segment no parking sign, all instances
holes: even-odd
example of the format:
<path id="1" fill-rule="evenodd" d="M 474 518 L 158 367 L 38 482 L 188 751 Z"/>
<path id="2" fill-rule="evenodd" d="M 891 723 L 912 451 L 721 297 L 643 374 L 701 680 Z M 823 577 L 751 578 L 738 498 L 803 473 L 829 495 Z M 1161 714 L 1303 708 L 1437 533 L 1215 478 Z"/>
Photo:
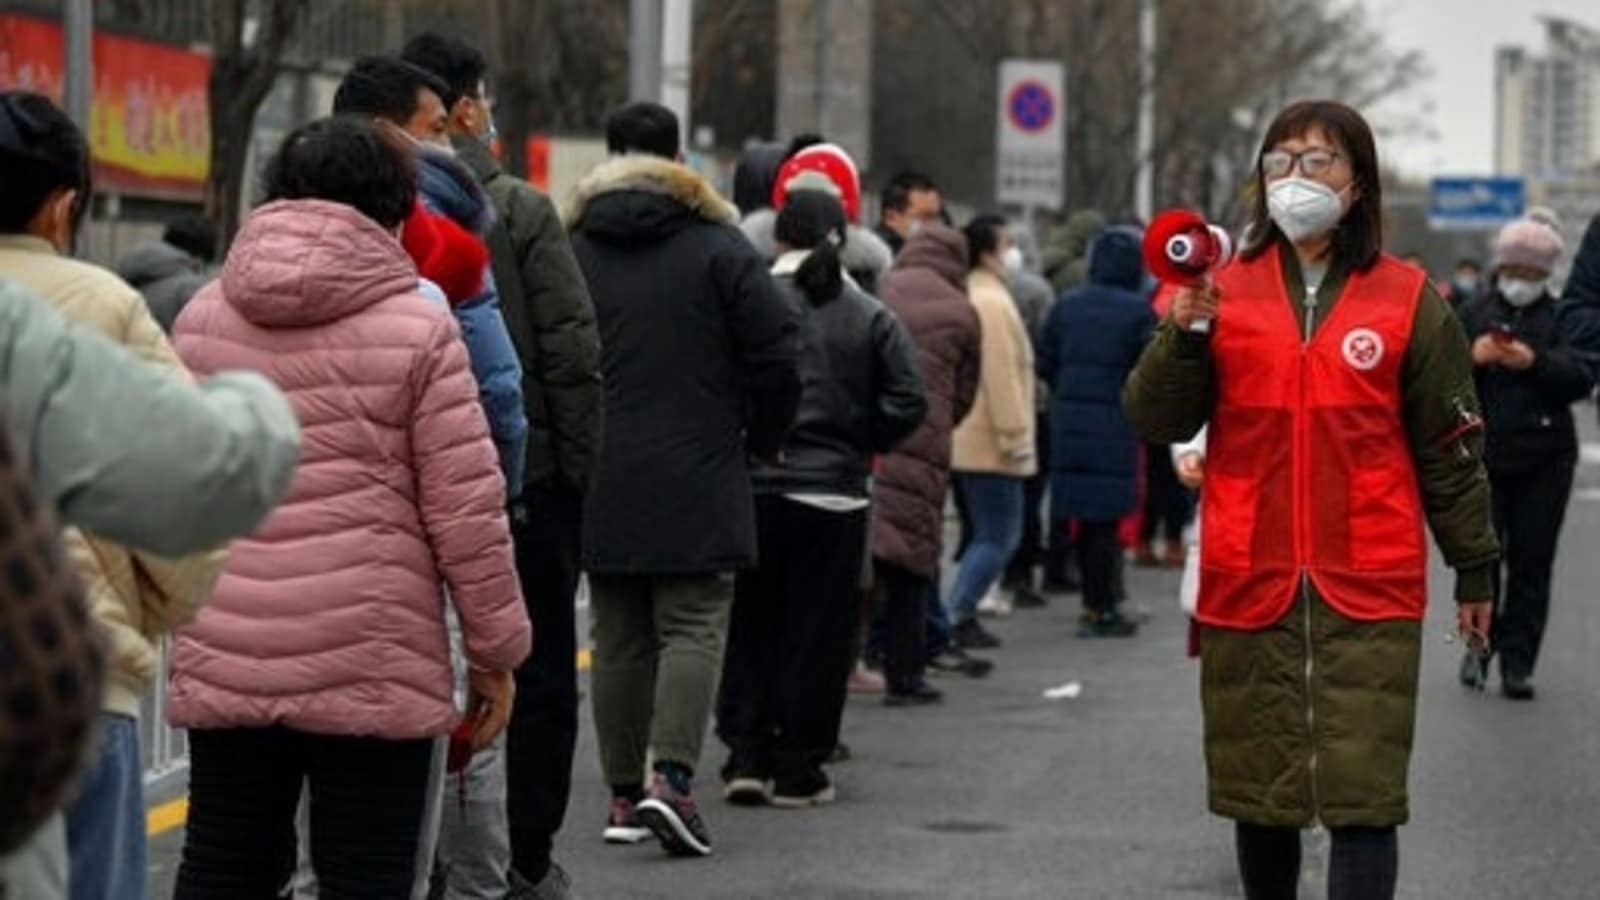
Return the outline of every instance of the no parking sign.
<path id="1" fill-rule="evenodd" d="M 997 111 L 997 199 L 1002 203 L 1056 210 L 1061 207 L 1064 189 L 1064 85 L 1063 65 L 1057 61 L 1007 60 L 1000 63 Z"/>

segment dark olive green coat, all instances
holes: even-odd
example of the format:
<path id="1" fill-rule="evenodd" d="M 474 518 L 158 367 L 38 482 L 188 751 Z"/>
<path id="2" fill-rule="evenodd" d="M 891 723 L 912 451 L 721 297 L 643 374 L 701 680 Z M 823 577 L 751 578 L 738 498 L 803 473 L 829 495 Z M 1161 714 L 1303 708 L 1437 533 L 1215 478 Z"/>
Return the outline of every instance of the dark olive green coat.
<path id="1" fill-rule="evenodd" d="M 1259 632 L 1207 627 L 1202 635 L 1202 699 L 1211 811 L 1252 824 L 1303 827 L 1309 825 L 1387 827 L 1408 819 L 1407 788 L 1422 632 L 1416 621 L 1356 622 L 1337 613 L 1308 583 L 1290 614 Z M 1456 434 L 1478 410 L 1469 351 L 1461 325 L 1431 286 L 1424 286 L 1402 370 L 1402 411 L 1428 521 L 1447 563 L 1457 571 L 1456 596 L 1459 602 L 1490 600 L 1498 547 L 1491 525 L 1489 487 L 1483 467 L 1481 433 Z M 1165 444 L 1189 439 L 1210 417 L 1217 396 L 1209 337 L 1180 330 L 1170 321 L 1159 330 L 1124 387 L 1124 405 L 1135 428 L 1148 440 Z M 1305 292 L 1297 256 L 1285 248 L 1279 253 L 1298 321 L 1303 316 Z M 1313 321 L 1318 328 L 1336 304 L 1346 276 L 1334 270 L 1325 280 Z M 1228 316 L 1227 297 L 1222 297 L 1219 317 Z M 1206 522 L 1207 532 L 1227 524 Z"/>

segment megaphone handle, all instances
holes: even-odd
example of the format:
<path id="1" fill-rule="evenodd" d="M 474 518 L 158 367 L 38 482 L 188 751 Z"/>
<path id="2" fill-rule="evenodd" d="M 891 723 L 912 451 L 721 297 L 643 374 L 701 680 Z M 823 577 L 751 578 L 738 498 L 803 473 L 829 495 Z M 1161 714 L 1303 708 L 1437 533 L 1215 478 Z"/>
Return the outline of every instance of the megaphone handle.
<path id="1" fill-rule="evenodd" d="M 1210 333 L 1212 325 L 1211 319 L 1207 318 L 1197 318 L 1192 320 L 1188 329 L 1190 333 L 1201 334 L 1206 334 Z M 1208 273 L 1200 284 L 1208 290 L 1212 285 L 1212 281 Z"/>

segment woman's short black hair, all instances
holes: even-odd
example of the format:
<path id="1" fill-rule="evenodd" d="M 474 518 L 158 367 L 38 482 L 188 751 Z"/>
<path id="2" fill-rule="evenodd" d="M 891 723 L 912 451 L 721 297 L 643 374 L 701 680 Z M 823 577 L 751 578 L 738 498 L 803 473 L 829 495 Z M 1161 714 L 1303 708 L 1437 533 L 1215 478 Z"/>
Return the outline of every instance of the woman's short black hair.
<path id="1" fill-rule="evenodd" d="M 91 191 L 89 150 L 83 134 L 63 111 L 43 95 L 26 91 L 0 91 L 0 233 L 22 234 L 53 193 L 61 189 L 78 191 L 70 218 L 75 228 L 87 206 Z"/>
<path id="2" fill-rule="evenodd" d="M 977 269 L 984 255 L 998 252 L 1000 237 L 1008 224 L 1005 218 L 997 214 L 981 214 L 972 219 L 963 229 L 968 245 L 968 269 Z"/>
<path id="3" fill-rule="evenodd" d="M 397 228 L 411 213 L 416 202 L 418 173 L 414 156 L 393 132 L 364 118 L 341 116 L 316 120 L 288 134 L 263 174 L 263 190 L 267 201 L 290 199 L 319 199 L 351 206 L 387 229 Z"/>
<path id="4" fill-rule="evenodd" d="M 1284 109 L 1269 126 L 1257 156 L 1252 214 L 1242 250 L 1244 259 L 1255 259 L 1285 238 L 1271 220 L 1267 205 L 1267 185 L 1259 159 L 1280 143 L 1319 129 L 1334 142 L 1352 167 L 1355 200 L 1333 234 L 1331 256 L 1332 267 L 1345 271 L 1368 269 L 1378 261 L 1383 247 L 1381 182 L 1374 136 L 1370 127 L 1358 111 L 1342 103 L 1327 100 L 1297 102 Z"/>

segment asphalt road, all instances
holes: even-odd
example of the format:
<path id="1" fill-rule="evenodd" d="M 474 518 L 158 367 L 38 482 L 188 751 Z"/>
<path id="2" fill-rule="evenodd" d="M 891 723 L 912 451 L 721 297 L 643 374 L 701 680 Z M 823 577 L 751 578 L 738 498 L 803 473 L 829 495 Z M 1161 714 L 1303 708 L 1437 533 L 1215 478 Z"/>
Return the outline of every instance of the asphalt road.
<path id="1" fill-rule="evenodd" d="M 856 758 L 834 769 L 841 795 L 838 805 L 811 811 L 744 810 L 725 806 L 710 783 L 701 802 L 716 842 L 715 857 L 696 861 L 667 860 L 655 847 L 616 848 L 603 845 L 599 834 L 608 795 L 600 782 L 587 707 L 568 824 L 557 849 L 582 898 L 615 898 L 1043 898 L 1081 900 L 1238 897 L 1229 825 L 1205 813 L 1195 663 L 1184 657 L 1184 624 L 1176 606 L 1176 574 L 1130 570 L 1130 595 L 1155 613 L 1144 634 L 1129 641 L 1083 641 L 1073 637 L 1076 598 L 1057 598 L 1051 607 L 994 623 L 1006 646 L 993 654 L 999 669 L 986 681 L 943 682 L 949 701 L 939 708 L 894 711 L 856 697 L 847 712 L 846 737 Z M 1539 673 L 1539 700 L 1517 706 L 1491 693 L 1471 696 L 1454 683 L 1458 649 L 1444 640 L 1452 611 L 1449 580 L 1437 573 L 1424 657 L 1423 693 L 1412 775 L 1413 824 L 1402 830 L 1402 898 L 1600 898 L 1600 624 L 1595 585 L 1600 574 L 1600 445 L 1579 476 L 1558 566 L 1552 623 Z M 168 897 L 181 830 L 161 836 L 152 845 L 152 897 Z M 1304 898 L 1320 898 L 1324 839 L 1312 834 Z M 1084 685 L 1078 700 L 1046 700 L 1043 690 L 1075 678 Z M 720 766 L 722 750 L 712 738 L 707 745 L 705 772 Z"/>

